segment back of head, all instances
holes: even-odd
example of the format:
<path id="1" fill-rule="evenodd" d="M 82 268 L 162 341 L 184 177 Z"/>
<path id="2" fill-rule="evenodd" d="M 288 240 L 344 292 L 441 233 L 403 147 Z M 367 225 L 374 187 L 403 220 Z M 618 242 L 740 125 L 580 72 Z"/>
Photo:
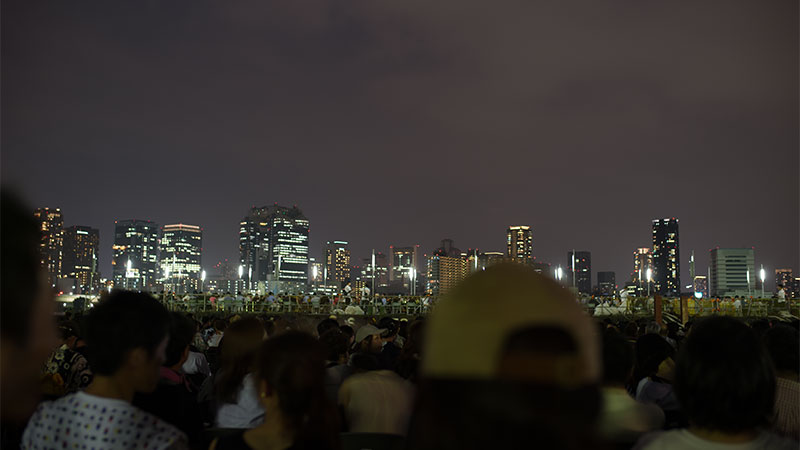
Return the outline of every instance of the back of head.
<path id="1" fill-rule="evenodd" d="M 636 355 L 636 367 L 637 379 L 650 376 L 654 376 L 657 372 L 661 363 L 669 358 L 673 358 L 675 354 L 675 350 L 664 338 L 657 334 L 645 334 L 636 341 L 635 349 Z"/>
<path id="2" fill-rule="evenodd" d="M 92 371 L 100 375 L 113 375 L 121 368 L 129 352 L 137 348 L 144 348 L 151 356 L 158 346 L 168 335 L 170 321 L 168 311 L 157 301 L 148 294 L 125 291 L 115 291 L 105 300 L 92 309 L 87 319 L 85 337 L 88 347 L 88 357 Z"/>
<path id="3" fill-rule="evenodd" d="M 797 376 L 800 372 L 800 337 L 798 330 L 788 325 L 778 324 L 764 333 L 763 340 L 766 348 L 773 362 L 775 368 L 779 375 L 784 374 L 788 376 Z"/>
<path id="4" fill-rule="evenodd" d="M 240 386 L 246 375 L 252 372 L 255 366 L 255 358 L 258 350 L 264 338 L 265 332 L 264 327 L 256 317 L 246 317 L 232 323 L 226 330 L 219 347 L 220 368 L 216 380 L 216 391 L 218 399 L 224 403 L 235 403 Z"/>
<path id="5" fill-rule="evenodd" d="M 327 400 L 324 389 L 325 363 L 325 350 L 322 344 L 308 334 L 296 331 L 288 331 L 266 341 L 262 345 L 258 353 L 256 373 L 257 380 L 266 382 L 269 389 L 277 394 L 279 407 L 284 418 L 294 437 L 293 448 L 309 448 L 332 449 L 338 447 L 338 424 L 335 420 L 336 414 Z"/>
<path id="6" fill-rule="evenodd" d="M 634 354 L 633 347 L 627 339 L 615 331 L 611 330 L 603 334 L 603 384 L 611 386 L 624 386 L 628 382 L 632 372 L 634 364 Z"/>
<path id="7" fill-rule="evenodd" d="M 591 445 L 591 430 L 599 410 L 600 353 L 596 327 L 571 295 L 559 284 L 520 264 L 499 264 L 470 276 L 438 303 L 437 308 L 426 322 L 426 335 L 422 355 L 417 411 L 413 418 L 409 438 L 414 449 L 528 448 L 533 438 L 543 448 L 584 448 Z"/>
<path id="8" fill-rule="evenodd" d="M 163 366 L 170 367 L 180 362 L 187 347 L 191 344 L 195 334 L 196 326 L 195 322 L 181 312 L 170 312 L 170 326 L 169 330 L 170 338 L 165 352 L 166 358 Z"/>
<path id="9" fill-rule="evenodd" d="M 27 208 L 4 187 L 1 192 L 0 207 L 0 262 L 0 333 L 3 339 L 11 341 L 23 347 L 28 339 L 32 311 L 45 286 L 38 250 L 40 241 L 40 232 L 33 217 L 32 211 Z"/>
<path id="10" fill-rule="evenodd" d="M 339 329 L 339 324 L 337 320 L 332 318 L 326 318 L 321 321 L 316 327 L 318 336 L 321 336 L 331 329 Z"/>
<path id="11" fill-rule="evenodd" d="M 319 341 L 324 347 L 326 351 L 326 360 L 335 362 L 339 361 L 342 357 L 347 355 L 349 346 L 349 337 L 340 331 L 338 327 L 337 328 L 328 330 L 319 337 Z"/>
<path id="12" fill-rule="evenodd" d="M 679 401 L 691 424 L 701 428 L 730 433 L 751 430 L 767 423 L 772 414 L 775 392 L 775 379 L 771 361 L 753 331 L 745 324 L 732 318 L 722 317 L 711 317 L 700 321 L 695 324 L 677 358 L 674 387 Z"/>

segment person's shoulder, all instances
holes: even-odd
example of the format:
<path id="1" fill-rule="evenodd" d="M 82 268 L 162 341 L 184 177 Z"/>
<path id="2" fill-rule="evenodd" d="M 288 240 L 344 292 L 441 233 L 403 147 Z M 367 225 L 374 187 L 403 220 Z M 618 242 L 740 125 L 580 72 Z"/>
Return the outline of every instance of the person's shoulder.
<path id="1" fill-rule="evenodd" d="M 685 430 L 679 429 L 664 431 L 660 431 L 644 434 L 636 443 L 633 448 L 633 450 L 662 450 L 682 448 L 679 443 L 682 439 L 682 435 Z"/>
<path id="2" fill-rule="evenodd" d="M 142 430 L 142 435 L 149 448 L 161 448 L 165 449 L 182 448 L 186 448 L 187 444 L 187 438 L 185 434 L 176 427 L 154 415 L 141 409 L 131 405 L 131 421 L 136 423 L 137 429 Z"/>
<path id="3" fill-rule="evenodd" d="M 758 440 L 757 448 L 781 450 L 795 450 L 799 448 L 798 442 L 796 440 L 785 437 L 783 437 L 773 433 L 764 431 L 759 437 Z"/>

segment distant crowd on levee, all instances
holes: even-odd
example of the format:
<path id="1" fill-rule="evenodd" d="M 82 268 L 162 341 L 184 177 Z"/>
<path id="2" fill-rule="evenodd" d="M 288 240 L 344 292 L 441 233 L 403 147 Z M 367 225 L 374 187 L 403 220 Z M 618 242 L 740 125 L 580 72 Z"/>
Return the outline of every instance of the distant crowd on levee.
<path id="1" fill-rule="evenodd" d="M 789 316 L 751 320 L 722 316 L 706 317 L 685 323 L 591 317 L 563 286 L 521 265 L 499 264 L 473 275 L 440 300 L 432 314 L 400 320 L 390 316 L 365 314 L 361 317 L 269 315 L 269 311 L 206 315 L 168 309 L 149 294 L 116 290 L 84 314 L 55 315 L 53 297 L 37 254 L 40 236 L 28 208 L 3 189 L 1 206 L 0 317 L 1 321 L 0 410 L 2 448 L 49 449 L 532 449 L 797 449 L 800 445 L 800 342 L 797 319 Z"/>

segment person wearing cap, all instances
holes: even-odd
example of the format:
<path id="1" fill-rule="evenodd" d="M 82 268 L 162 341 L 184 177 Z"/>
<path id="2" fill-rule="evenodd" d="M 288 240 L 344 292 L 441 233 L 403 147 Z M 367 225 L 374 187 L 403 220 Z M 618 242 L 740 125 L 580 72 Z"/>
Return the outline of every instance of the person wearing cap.
<path id="1" fill-rule="evenodd" d="M 381 335 L 388 330 L 369 324 L 357 329 L 355 340 L 356 353 L 351 356 L 350 363 L 354 373 L 344 380 L 338 393 L 338 402 L 345 418 L 346 429 L 351 432 L 372 433 L 382 433 L 405 435 L 412 410 L 414 394 L 413 386 L 391 370 L 380 368 L 378 356 L 383 346 Z"/>
<path id="2" fill-rule="evenodd" d="M 398 326 L 391 317 L 384 317 L 378 322 L 378 326 L 382 329 L 386 329 L 386 331 L 381 334 L 382 346 L 379 356 L 379 361 L 381 368 L 389 370 L 394 370 L 396 362 L 401 352 L 400 347 L 395 343 L 398 333 Z"/>
<path id="3" fill-rule="evenodd" d="M 416 409 L 409 429 L 408 448 L 423 449 L 547 448 L 552 449 L 597 448 L 594 428 L 602 403 L 599 387 L 601 364 L 598 329 L 571 294 L 555 281 L 538 274 L 530 267 L 510 263 L 495 265 L 468 277 L 440 300 L 426 323 L 426 337 L 423 347 Z"/>

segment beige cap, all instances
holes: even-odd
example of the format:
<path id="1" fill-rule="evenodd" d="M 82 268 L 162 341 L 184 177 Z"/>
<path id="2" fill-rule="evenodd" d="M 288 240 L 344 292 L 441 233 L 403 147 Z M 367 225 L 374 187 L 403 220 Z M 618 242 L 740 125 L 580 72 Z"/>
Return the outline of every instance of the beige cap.
<path id="1" fill-rule="evenodd" d="M 587 384 L 597 382 L 601 374 L 600 344 L 597 327 L 571 294 L 558 283 L 521 264 L 498 264 L 467 278 L 439 303 L 428 321 L 421 369 L 423 376 L 432 378 L 495 379 L 504 341 L 511 333 L 527 327 L 539 325 L 562 327 L 576 340 L 582 374 L 577 375 L 578 380 Z"/>

